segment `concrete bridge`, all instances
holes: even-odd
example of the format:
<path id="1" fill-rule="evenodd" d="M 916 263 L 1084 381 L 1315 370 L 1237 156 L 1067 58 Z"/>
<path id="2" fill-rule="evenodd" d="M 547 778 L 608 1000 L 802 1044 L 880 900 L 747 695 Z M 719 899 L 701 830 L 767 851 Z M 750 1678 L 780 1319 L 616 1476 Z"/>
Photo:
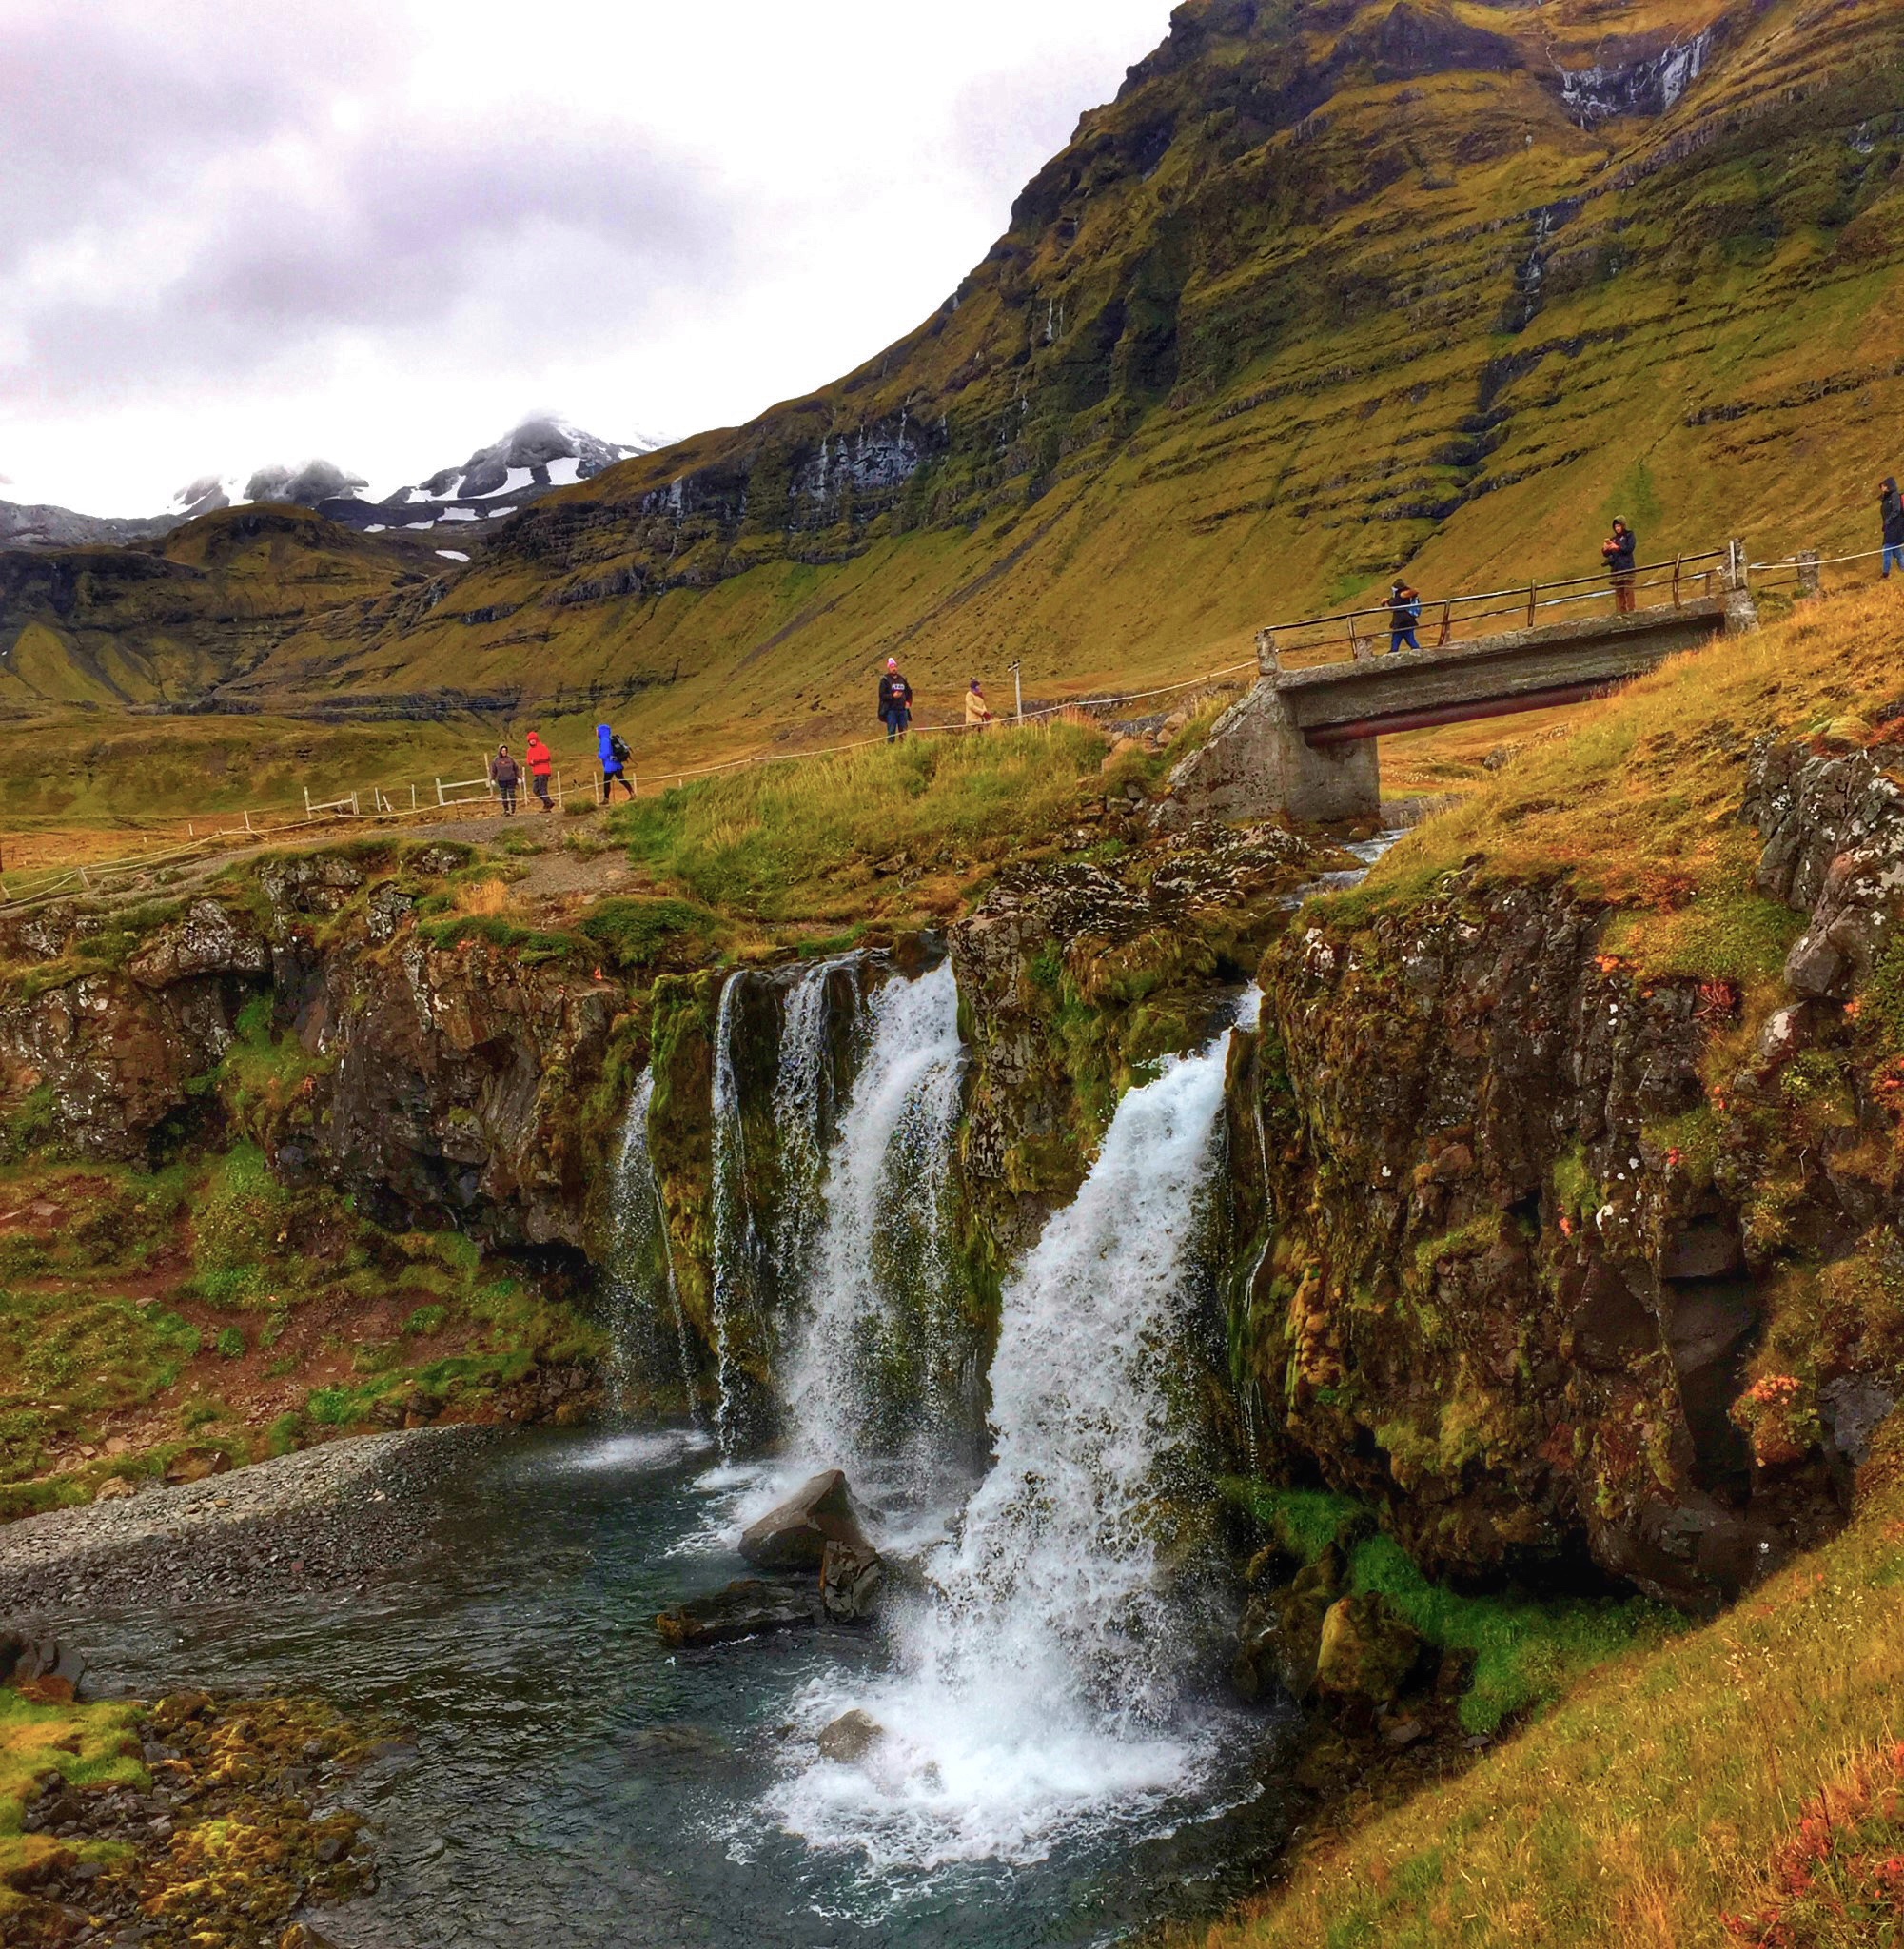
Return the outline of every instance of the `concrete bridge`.
<path id="1" fill-rule="evenodd" d="M 1384 735 L 1559 706 L 1604 695 L 1673 655 L 1755 625 L 1741 543 L 1713 556 L 1636 571 L 1631 612 L 1587 617 L 1577 605 L 1616 596 L 1606 577 L 1593 578 L 1594 595 L 1580 595 L 1578 582 L 1511 591 L 1512 611 L 1504 610 L 1502 592 L 1431 604 L 1422 633 L 1440 637 L 1434 647 L 1377 656 L 1375 646 L 1389 625 L 1386 610 L 1364 611 L 1262 632 L 1258 640 L 1261 679 L 1249 694 L 1220 719 L 1207 742 L 1172 774 L 1171 797 L 1186 817 L 1226 819 L 1284 817 L 1313 822 L 1370 820 L 1381 814 L 1379 738 Z M 1528 619 L 1521 627 L 1454 640 L 1459 629 L 1505 613 Z M 1346 644 L 1348 659 L 1292 668 L 1286 659 Z M 1541 621 L 1541 611 L 1568 608 L 1561 620 Z M 1664 590 L 1664 598 L 1640 607 L 1639 596 Z M 1317 631 L 1337 625 L 1347 629 L 1314 640 Z"/>

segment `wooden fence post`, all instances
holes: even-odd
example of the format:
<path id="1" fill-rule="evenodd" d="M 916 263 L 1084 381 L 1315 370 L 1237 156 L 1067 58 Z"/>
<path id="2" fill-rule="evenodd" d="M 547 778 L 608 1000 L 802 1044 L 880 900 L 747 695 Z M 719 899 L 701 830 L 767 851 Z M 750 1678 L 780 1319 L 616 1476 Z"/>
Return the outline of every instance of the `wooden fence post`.
<path id="1" fill-rule="evenodd" d="M 1531 629 L 1536 625 L 1538 584 L 1530 582 L 1527 626 Z"/>

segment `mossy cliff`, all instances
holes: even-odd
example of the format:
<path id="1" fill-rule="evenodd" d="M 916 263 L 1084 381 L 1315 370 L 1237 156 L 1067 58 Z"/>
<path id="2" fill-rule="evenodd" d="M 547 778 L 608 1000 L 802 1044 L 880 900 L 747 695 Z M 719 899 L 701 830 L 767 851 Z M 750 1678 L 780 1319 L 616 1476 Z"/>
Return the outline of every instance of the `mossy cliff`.
<path id="1" fill-rule="evenodd" d="M 1904 853 L 1903 750 L 1891 740 L 1875 615 L 1800 620 L 1746 652 L 1680 662 L 1521 767 L 1480 802 L 1404 843 L 1358 892 L 1314 903 L 1266 961 L 1264 1030 L 1239 1078 L 1248 1123 L 1260 1113 L 1274 1238 L 1236 1311 L 1240 1369 L 1252 1377 L 1276 1467 L 1374 1502 L 1396 1535 L 1431 1571 L 1571 1580 L 1588 1566 L 1684 1604 L 1728 1598 L 1835 1526 L 1873 1430 L 1904 1392 L 1904 1258 L 1898 1139 L 1897 862 Z"/>

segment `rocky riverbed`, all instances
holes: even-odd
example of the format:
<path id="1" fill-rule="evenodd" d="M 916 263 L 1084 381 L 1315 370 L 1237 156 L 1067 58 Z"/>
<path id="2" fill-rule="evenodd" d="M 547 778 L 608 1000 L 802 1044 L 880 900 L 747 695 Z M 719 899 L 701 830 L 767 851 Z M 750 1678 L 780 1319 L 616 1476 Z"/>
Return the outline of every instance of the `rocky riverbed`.
<path id="1" fill-rule="evenodd" d="M 41 1616 L 276 1595 L 290 1587 L 330 1592 L 361 1585 L 400 1565 L 412 1565 L 424 1546 L 422 1490 L 468 1458 L 474 1446 L 495 1439 L 495 1430 L 452 1427 L 413 1429 L 330 1444 L 186 1486 L 155 1486 L 122 1499 L 43 1514 L 0 1528 L 0 1622 L 18 1626 Z"/>

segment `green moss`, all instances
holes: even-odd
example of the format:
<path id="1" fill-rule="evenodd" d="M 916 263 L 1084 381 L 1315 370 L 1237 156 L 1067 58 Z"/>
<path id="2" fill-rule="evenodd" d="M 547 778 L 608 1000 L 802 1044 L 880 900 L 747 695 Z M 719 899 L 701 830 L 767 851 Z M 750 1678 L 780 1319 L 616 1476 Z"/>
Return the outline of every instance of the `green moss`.
<path id="1" fill-rule="evenodd" d="M 1382 1593 L 1431 1644 L 1442 1650 L 1470 1652 L 1476 1660 L 1472 1682 L 1461 1706 L 1462 1723 L 1476 1733 L 1492 1733 L 1507 1719 L 1540 1709 L 1560 1698 L 1580 1676 L 1634 1645 L 1655 1644 L 1685 1625 L 1673 1611 L 1643 1600 L 1576 1600 L 1547 1603 L 1506 1597 L 1466 1597 L 1431 1583 L 1391 1538 L 1374 1537 L 1357 1546 L 1352 1561 L 1353 1588 Z"/>
<path id="2" fill-rule="evenodd" d="M 229 1359 L 243 1358 L 248 1350 L 245 1336 L 242 1329 L 236 1327 L 227 1327 L 219 1333 L 215 1341 L 216 1350 L 223 1356 Z"/>
<path id="3" fill-rule="evenodd" d="M 671 949 L 683 948 L 698 960 L 710 953 L 720 925 L 715 915 L 688 901 L 672 898 L 620 898 L 599 902 L 580 925 L 579 932 L 600 950 L 604 960 L 618 971 L 646 968 L 660 960 Z"/>
<path id="4" fill-rule="evenodd" d="M 497 915 L 462 915 L 421 922 L 419 931 L 435 948 L 449 949 L 467 944 L 480 944 L 506 951 L 526 965 L 537 965 L 588 957 L 591 948 L 579 935 L 523 927 Z"/>

